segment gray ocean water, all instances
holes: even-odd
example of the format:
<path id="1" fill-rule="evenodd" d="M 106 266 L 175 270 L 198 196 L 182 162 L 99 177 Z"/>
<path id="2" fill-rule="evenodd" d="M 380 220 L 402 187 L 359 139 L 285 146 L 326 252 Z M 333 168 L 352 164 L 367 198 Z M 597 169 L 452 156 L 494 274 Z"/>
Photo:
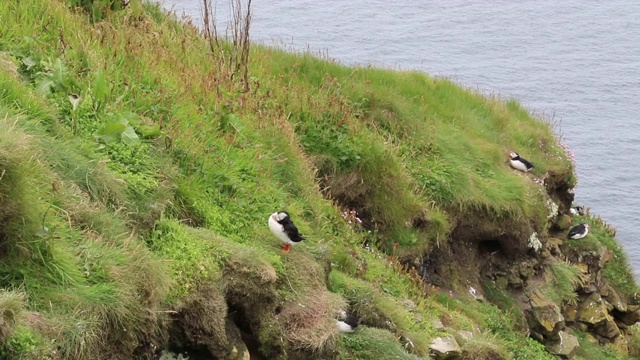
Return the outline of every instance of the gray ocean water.
<path id="1" fill-rule="evenodd" d="M 575 154 L 579 179 L 575 202 L 587 206 L 617 228 L 617 238 L 623 244 L 636 275 L 640 279 L 640 176 L 640 140 L 640 1 L 630 0 L 595 1 L 572 0 L 564 1 L 540 0 L 475 2 L 466 0 L 432 1 L 406 0 L 330 0 L 322 1 L 300 0 L 254 0 L 251 38 L 263 43 L 322 52 L 345 64 L 368 64 L 405 69 L 419 69 L 434 75 L 450 77 L 463 85 L 505 97 L 516 97 L 533 112 L 553 117 L 561 122 L 559 131 Z M 165 6 L 196 19 L 200 18 L 200 0 L 164 0 Z M 218 0 L 219 18 L 223 21 L 228 8 L 228 1 Z"/>

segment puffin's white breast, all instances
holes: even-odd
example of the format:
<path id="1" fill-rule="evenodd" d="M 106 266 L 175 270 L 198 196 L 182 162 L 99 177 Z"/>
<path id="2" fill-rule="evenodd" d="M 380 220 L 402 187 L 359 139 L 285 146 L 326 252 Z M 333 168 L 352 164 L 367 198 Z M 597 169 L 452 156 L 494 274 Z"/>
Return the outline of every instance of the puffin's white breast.
<path id="1" fill-rule="evenodd" d="M 528 172 L 527 166 L 522 162 L 518 160 L 514 160 L 510 159 L 510 165 L 514 168 L 521 171 L 526 172 Z"/>
<path id="2" fill-rule="evenodd" d="M 295 244 L 288 237 L 286 233 L 284 231 L 284 227 L 275 220 L 275 216 L 277 216 L 277 213 L 273 213 L 269 218 L 268 222 L 271 232 L 282 242 L 286 244 Z"/>
<path id="3" fill-rule="evenodd" d="M 336 322 L 340 332 L 345 332 L 347 333 L 354 332 L 354 329 L 348 324 L 343 321 L 336 320 Z"/>

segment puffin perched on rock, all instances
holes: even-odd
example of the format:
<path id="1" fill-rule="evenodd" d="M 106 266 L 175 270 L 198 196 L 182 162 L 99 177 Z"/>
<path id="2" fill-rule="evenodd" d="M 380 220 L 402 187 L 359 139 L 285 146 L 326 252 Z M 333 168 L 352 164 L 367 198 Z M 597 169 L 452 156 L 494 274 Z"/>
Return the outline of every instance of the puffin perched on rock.
<path id="1" fill-rule="evenodd" d="M 281 242 L 281 247 L 284 252 L 288 253 L 293 245 L 294 245 L 306 239 L 299 232 L 299 231 L 292 221 L 288 212 L 284 211 L 278 211 L 270 215 L 268 222 L 270 230 Z"/>
<path id="2" fill-rule="evenodd" d="M 534 167 L 532 163 L 521 157 L 518 153 L 514 152 L 510 152 L 509 155 L 509 164 L 515 169 L 519 170 L 523 172 L 528 172 Z"/>
<path id="3" fill-rule="evenodd" d="M 336 324 L 340 332 L 349 333 L 354 332 L 359 325 L 360 321 L 357 317 L 346 313 L 345 311 L 341 311 L 340 318 L 336 320 Z"/>
<path id="4" fill-rule="evenodd" d="M 568 238 L 571 239 L 581 239 L 587 236 L 587 235 L 589 231 L 590 225 L 586 223 L 582 223 L 571 228 L 568 234 Z"/>

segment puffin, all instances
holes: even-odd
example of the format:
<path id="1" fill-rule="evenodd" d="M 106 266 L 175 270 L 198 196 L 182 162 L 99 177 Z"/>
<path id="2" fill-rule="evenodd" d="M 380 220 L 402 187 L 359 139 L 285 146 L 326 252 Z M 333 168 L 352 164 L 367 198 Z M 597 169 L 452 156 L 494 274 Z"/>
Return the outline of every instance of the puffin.
<path id="1" fill-rule="evenodd" d="M 571 207 L 570 210 L 571 215 L 577 215 L 582 216 L 585 214 L 584 209 L 582 206 L 574 206 L 576 207 Z"/>
<path id="2" fill-rule="evenodd" d="M 568 234 L 568 238 L 571 239 L 581 239 L 587 236 L 587 235 L 589 231 L 590 225 L 586 223 L 582 223 L 571 228 Z"/>
<path id="3" fill-rule="evenodd" d="M 534 166 L 532 163 L 521 157 L 518 153 L 514 152 L 510 152 L 509 155 L 509 162 L 511 166 L 512 167 L 523 172 L 529 172 Z"/>
<path id="4" fill-rule="evenodd" d="M 299 231 L 292 221 L 288 212 L 284 211 L 278 211 L 270 215 L 268 221 L 269 227 L 271 231 L 281 242 L 280 246 L 285 253 L 289 253 L 291 246 L 305 240 L 305 237 L 299 233 Z"/>
<path id="5" fill-rule="evenodd" d="M 350 314 L 348 314 L 344 311 L 341 311 L 341 315 L 339 320 L 336 320 L 336 324 L 340 332 L 346 333 L 350 333 L 354 332 L 359 325 L 360 321 L 358 318 Z"/>

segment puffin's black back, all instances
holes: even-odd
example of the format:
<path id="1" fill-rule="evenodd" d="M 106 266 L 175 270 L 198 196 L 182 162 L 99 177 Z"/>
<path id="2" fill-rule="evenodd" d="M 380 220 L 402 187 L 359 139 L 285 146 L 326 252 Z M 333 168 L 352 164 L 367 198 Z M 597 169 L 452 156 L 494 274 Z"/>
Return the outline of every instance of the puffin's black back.
<path id="1" fill-rule="evenodd" d="M 517 160 L 521 161 L 527 168 L 528 169 L 530 169 L 534 167 L 534 165 L 530 162 L 527 160 L 523 158 L 518 155 Z"/>
<path id="2" fill-rule="evenodd" d="M 568 236 L 569 238 L 575 235 L 579 234 L 584 233 L 586 229 L 584 224 L 579 224 L 570 229 Z"/>
<path id="3" fill-rule="evenodd" d="M 348 314 L 345 319 L 344 322 L 351 326 L 351 327 L 355 329 L 359 324 L 359 319 L 352 315 Z"/>
<path id="4" fill-rule="evenodd" d="M 285 233 L 291 241 L 296 242 L 300 242 L 306 239 L 302 236 L 299 232 L 299 231 L 292 221 L 291 221 L 289 216 L 288 215 L 285 219 L 278 221 L 283 227 Z"/>

